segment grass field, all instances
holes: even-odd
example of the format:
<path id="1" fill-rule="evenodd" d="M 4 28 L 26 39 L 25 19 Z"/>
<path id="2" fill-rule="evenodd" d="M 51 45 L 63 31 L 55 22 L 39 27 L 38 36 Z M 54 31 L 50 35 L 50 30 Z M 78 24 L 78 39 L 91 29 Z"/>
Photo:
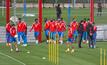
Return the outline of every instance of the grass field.
<path id="1" fill-rule="evenodd" d="M 0 43 L 0 65 L 56 65 L 48 61 L 48 45 L 44 42 L 43 41 L 42 45 L 36 45 L 33 43 L 29 43 L 29 45 L 30 46 L 26 47 L 19 46 L 19 48 L 21 51 L 17 53 L 18 52 L 13 51 L 13 53 L 12 51 L 11 53 L 9 48 L 4 45 L 6 44 Z M 60 45 L 60 53 L 59 51 L 60 56 L 60 60 L 59 65 L 100 65 L 100 48 L 104 48 L 107 49 L 107 42 L 97 42 L 97 48 L 95 49 L 89 49 L 87 44 L 83 44 L 83 48 L 79 49 L 77 45 L 78 44 L 74 44 L 75 48 L 75 52 L 73 54 L 67 53 L 65 53 L 66 46 L 63 44 L 64 45 Z M 77 22 L 78 21 L 80 21 L 85 15 L 85 17 L 89 17 L 89 9 L 87 8 L 83 8 L 85 9 L 78 8 L 80 9 L 71 9 L 71 21 L 73 16 L 78 16 Z M 96 24 L 100 25 L 103 24 L 107 24 L 107 9 L 103 9 L 103 13 L 104 12 L 102 16 L 100 17 L 96 16 L 96 11 L 97 11 L 95 8 L 95 20 Z M 43 11 L 43 18 L 47 17 L 48 18 L 56 18 L 55 11 L 55 9 L 53 8 L 44 8 Z M 39 10 L 35 8 L 31 10 L 30 8 L 27 8 L 27 13 L 34 13 L 37 15 L 34 17 L 26 17 L 26 19 L 25 19 L 28 25 L 30 25 L 35 21 L 32 21 L 36 18 L 37 18 L 38 11 L 36 10 Z M 5 19 L 5 15 L 3 16 L 2 17 L 2 12 L 1 12 L 2 10 L 0 9 L 0 26 L 4 26 L 6 21 Z M 67 23 L 68 25 L 69 23 L 67 17 L 67 9 L 65 8 L 63 9 L 62 10 L 63 13 L 62 16 Z M 23 9 L 21 8 L 17 8 L 17 15 L 18 17 L 22 17 L 23 11 Z M 11 17 L 13 14 L 13 9 L 11 9 Z M 46 57 L 45 61 L 44 59 L 43 61 L 42 57 Z M 45 40 L 45 38 L 43 35 L 43 40 Z M 30 53 L 29 54 L 26 52 L 30 51 Z M 107 55 L 107 51 L 106 54 Z M 107 58 L 107 56 L 105 57 Z M 5 10 L 4 11 L 5 13 Z"/>
<path id="2" fill-rule="evenodd" d="M 85 17 L 89 17 L 90 16 L 90 12 L 89 8 L 81 8 L 75 9 L 71 8 L 71 21 L 73 17 L 74 16 L 78 16 L 77 21 L 79 21 Z M 107 22 L 107 17 L 106 19 L 107 15 L 107 9 L 104 8 L 103 10 L 103 14 L 100 18 L 100 16 L 96 16 L 97 10 L 96 8 L 95 11 L 95 20 L 96 24 L 107 24 L 106 20 Z M 53 8 L 43 8 L 43 20 L 45 17 L 49 19 L 52 18 L 56 18 L 55 9 Z M 31 25 L 34 21 L 35 18 L 37 18 L 38 14 L 38 9 L 36 8 L 30 9 L 32 8 L 27 8 L 27 13 L 32 13 L 36 15 L 35 17 L 27 17 L 25 19 L 28 25 Z M 62 11 L 62 16 L 67 23 L 68 24 L 69 24 L 67 15 L 68 13 L 67 14 L 68 10 L 67 12 L 68 9 L 67 8 L 63 8 Z M 5 24 L 6 20 L 5 19 L 5 13 L 4 16 L 2 16 L 2 9 L 0 9 L 0 26 L 6 25 Z M 16 13 L 18 17 L 22 17 L 23 12 L 23 8 L 17 8 Z M 11 9 L 11 16 L 13 16 L 13 9 Z M 5 10 L 3 11 L 5 12 Z"/>
<path id="3" fill-rule="evenodd" d="M 0 65 L 56 65 L 48 61 L 48 46 L 45 42 L 43 43 L 41 44 L 43 45 L 35 45 L 32 43 L 30 43 L 28 47 L 25 47 L 19 46 L 20 50 L 20 52 L 14 52 L 16 51 L 10 52 L 10 49 L 3 44 L 0 44 Z M 97 42 L 97 47 L 96 49 L 92 49 L 88 48 L 88 45 L 86 44 L 82 44 L 83 46 L 83 48 L 79 49 L 77 46 L 77 44 L 73 44 L 75 47 L 75 52 L 71 54 L 69 53 L 65 53 L 65 50 L 66 48 L 64 44 L 62 45 L 60 45 L 60 49 L 59 54 L 60 54 L 59 56 L 60 60 L 59 65 L 100 65 L 100 48 L 107 49 L 107 42 Z M 43 58 L 42 60 L 42 57 L 46 57 L 45 61 Z M 29 54 L 26 52 L 30 51 L 30 53 Z M 107 51 L 106 53 L 106 59 L 107 57 Z"/>

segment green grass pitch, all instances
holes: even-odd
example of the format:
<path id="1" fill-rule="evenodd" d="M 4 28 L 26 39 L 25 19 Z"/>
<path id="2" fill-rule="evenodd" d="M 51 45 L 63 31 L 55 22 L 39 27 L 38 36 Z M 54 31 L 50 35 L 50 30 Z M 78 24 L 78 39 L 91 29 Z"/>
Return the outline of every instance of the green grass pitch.
<path id="1" fill-rule="evenodd" d="M 77 8 L 75 9 L 71 8 L 71 21 L 74 16 L 78 16 L 77 21 L 79 21 L 83 19 L 85 17 L 89 17 L 90 15 L 90 9 L 88 8 L 83 8 L 85 9 L 81 8 Z M 103 14 L 100 18 L 100 16 L 96 16 L 97 10 L 96 8 L 94 14 L 95 12 L 95 20 L 96 24 L 107 24 L 106 20 L 107 22 L 107 17 L 106 19 L 107 15 L 107 10 L 105 7 L 103 10 Z M 46 16 L 49 20 L 51 18 L 56 18 L 56 15 L 55 8 L 43 8 L 43 20 Z M 34 19 L 38 17 L 38 9 L 36 8 L 27 8 L 27 13 L 32 13 L 36 15 L 35 17 L 26 17 L 25 21 L 26 21 L 28 25 L 31 25 L 34 21 Z M 67 8 L 63 8 L 62 11 L 62 16 L 67 23 L 68 24 L 69 24 L 68 20 L 68 16 L 67 18 L 68 14 L 67 11 L 68 13 L 67 9 L 68 10 Z M 6 25 L 5 24 L 6 20 L 5 19 L 5 13 L 3 17 L 2 15 L 2 10 L 0 7 L 0 26 Z M 23 12 L 23 8 L 17 8 L 16 11 L 16 13 L 18 17 L 22 17 Z M 13 8 L 11 8 L 11 12 L 10 13 L 12 17 L 13 15 Z M 6 10 L 4 8 L 4 14 Z"/>
<path id="2" fill-rule="evenodd" d="M 0 65 L 25 65 L 23 64 L 28 65 L 56 65 L 48 61 L 48 46 L 45 42 L 43 43 L 41 44 L 43 45 L 35 45 L 34 43 L 30 43 L 28 47 L 25 47 L 19 46 L 19 49 L 22 51 L 18 52 L 14 52 L 16 51 L 10 52 L 10 48 L 5 46 L 5 44 L 0 44 Z M 59 59 L 60 57 L 59 61 L 60 59 L 59 65 L 100 65 L 100 48 L 107 49 L 107 44 L 106 44 L 107 42 L 97 42 L 97 47 L 96 49 L 92 49 L 88 48 L 88 44 L 82 44 L 83 48 L 79 49 L 77 46 L 77 44 L 73 44 L 75 47 L 75 52 L 71 54 L 70 53 L 66 53 L 65 50 L 66 49 L 65 44 L 59 46 L 60 49 L 59 54 Z M 43 59 L 41 58 L 46 57 L 46 59 Z M 29 51 L 31 53 L 26 53 Z M 107 55 L 107 51 L 106 54 Z M 107 56 L 105 57 L 107 58 Z M 13 58 L 10 58 L 11 57 Z M 20 61 L 22 62 L 19 62 Z"/>
<path id="3" fill-rule="evenodd" d="M 36 45 L 33 43 L 29 43 L 29 45 L 30 46 L 26 47 L 19 46 L 19 48 L 21 51 L 17 53 L 18 52 L 12 51 L 14 52 L 10 52 L 10 48 L 5 46 L 5 44 L 0 43 L 0 65 L 25 65 L 23 64 L 28 65 L 56 65 L 48 61 L 48 45 L 44 42 L 43 41 L 42 45 Z M 83 46 L 83 48 L 81 49 L 78 48 L 77 44 L 73 44 L 76 48 L 75 47 L 75 52 L 73 54 L 67 53 L 65 53 L 66 45 L 65 47 L 65 43 L 64 45 L 60 45 L 60 53 L 59 51 L 60 57 L 59 55 L 60 59 L 60 63 L 59 61 L 60 64 L 58 65 L 100 65 L 100 48 L 104 48 L 107 49 L 107 42 L 97 42 L 97 48 L 95 49 L 90 49 L 88 48 L 88 44 L 82 44 Z M 77 22 L 78 21 L 80 21 L 85 15 L 85 17 L 89 17 L 89 10 L 88 8 L 84 8 L 84 9 L 79 8 L 77 9 L 71 9 L 71 20 L 73 16 L 78 16 Z M 100 17 L 96 16 L 96 11 L 97 11 L 95 8 L 95 20 L 96 24 L 107 24 L 107 9 L 103 9 L 103 13 L 104 12 L 102 16 Z M 55 9 L 53 8 L 44 8 L 43 11 L 43 18 L 47 17 L 48 18 L 54 18 L 56 17 L 55 13 Z M 34 17 L 26 17 L 26 19 L 25 19 L 28 25 L 31 25 L 34 21 L 35 18 L 37 18 L 38 11 L 39 10 L 35 8 L 31 10 L 30 8 L 27 8 L 27 13 L 34 13 L 37 15 Z M 3 17 L 2 14 L 2 9 L 0 9 L 0 26 L 4 26 L 6 21 L 5 18 L 5 13 Z M 62 16 L 67 23 L 68 25 L 69 23 L 67 17 L 67 8 L 63 8 L 62 11 L 63 12 Z M 17 15 L 18 17 L 22 17 L 23 9 L 21 8 L 17 8 Z M 11 9 L 11 17 L 13 14 L 13 9 Z M 46 57 L 45 61 L 44 59 L 43 61 L 42 57 Z M 45 38 L 43 35 L 43 40 L 45 40 Z M 29 51 L 30 51 L 30 53 L 26 53 Z M 107 55 L 107 52 L 106 53 Z M 107 59 L 107 56 L 106 57 Z"/>

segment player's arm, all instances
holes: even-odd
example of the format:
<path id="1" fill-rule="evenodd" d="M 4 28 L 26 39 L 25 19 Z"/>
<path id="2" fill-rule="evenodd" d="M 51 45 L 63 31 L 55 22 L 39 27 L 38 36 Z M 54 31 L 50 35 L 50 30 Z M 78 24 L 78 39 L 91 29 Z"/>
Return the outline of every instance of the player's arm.
<path id="1" fill-rule="evenodd" d="M 34 27 L 34 24 L 33 24 L 30 30 L 30 33 Z"/>
<path id="2" fill-rule="evenodd" d="M 27 24 L 25 24 L 25 33 L 27 36 Z"/>

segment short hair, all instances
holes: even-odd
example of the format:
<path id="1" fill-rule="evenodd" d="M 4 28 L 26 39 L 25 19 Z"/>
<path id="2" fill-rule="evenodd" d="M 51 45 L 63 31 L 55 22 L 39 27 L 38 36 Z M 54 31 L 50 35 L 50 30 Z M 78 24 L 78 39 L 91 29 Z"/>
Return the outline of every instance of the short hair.
<path id="1" fill-rule="evenodd" d="M 63 20 L 63 18 L 60 19 Z"/>
<path id="2" fill-rule="evenodd" d="M 58 8 L 60 5 L 61 4 L 58 4 Z"/>
<path id="3" fill-rule="evenodd" d="M 36 17 L 35 21 L 39 20 L 37 19 Z"/>
<path id="4" fill-rule="evenodd" d="M 17 19 L 21 21 L 21 18 L 19 18 Z"/>
<path id="5" fill-rule="evenodd" d="M 15 24 L 10 24 L 13 26 L 15 26 Z"/>

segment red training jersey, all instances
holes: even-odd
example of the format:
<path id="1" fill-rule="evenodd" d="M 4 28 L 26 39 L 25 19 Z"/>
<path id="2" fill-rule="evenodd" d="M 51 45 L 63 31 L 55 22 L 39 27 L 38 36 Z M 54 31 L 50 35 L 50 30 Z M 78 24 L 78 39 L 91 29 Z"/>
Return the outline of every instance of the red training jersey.
<path id="1" fill-rule="evenodd" d="M 26 32 L 27 26 L 28 25 L 24 22 L 19 22 L 17 25 L 17 31 L 20 32 Z"/>
<path id="2" fill-rule="evenodd" d="M 86 31 L 87 29 L 87 22 L 83 22 L 82 25 L 83 23 L 83 31 Z"/>
<path id="3" fill-rule="evenodd" d="M 11 27 L 10 30 L 10 34 L 13 38 L 16 34 L 16 28 L 15 27 Z"/>
<path id="4" fill-rule="evenodd" d="M 6 24 L 6 32 L 9 32 L 10 34 L 10 28 L 12 27 L 10 23 Z"/>
<path id="5" fill-rule="evenodd" d="M 31 26 L 30 32 L 31 32 L 33 28 L 35 32 L 39 32 L 40 30 L 40 23 L 39 22 L 37 23 L 33 23 L 32 28 Z"/>
<path id="6" fill-rule="evenodd" d="M 94 32 L 98 31 L 97 30 L 97 27 L 95 25 L 93 28 Z"/>
<path id="7" fill-rule="evenodd" d="M 69 27 L 68 32 L 68 36 L 69 38 L 73 38 L 73 31 L 72 27 Z"/>
<path id="8" fill-rule="evenodd" d="M 50 28 L 50 20 L 46 22 L 45 25 L 45 30 Z"/>
<path id="9" fill-rule="evenodd" d="M 54 20 L 54 22 L 50 22 L 50 32 L 56 32 L 57 28 L 56 30 L 57 26 L 57 24 Z"/>
<path id="10" fill-rule="evenodd" d="M 57 25 L 58 28 L 57 29 L 58 32 L 64 32 L 66 29 L 65 23 L 61 22 L 60 21 Z"/>
<path id="11" fill-rule="evenodd" d="M 78 24 L 76 21 L 74 21 L 70 23 L 70 28 L 71 26 L 74 31 L 77 30 Z"/>

